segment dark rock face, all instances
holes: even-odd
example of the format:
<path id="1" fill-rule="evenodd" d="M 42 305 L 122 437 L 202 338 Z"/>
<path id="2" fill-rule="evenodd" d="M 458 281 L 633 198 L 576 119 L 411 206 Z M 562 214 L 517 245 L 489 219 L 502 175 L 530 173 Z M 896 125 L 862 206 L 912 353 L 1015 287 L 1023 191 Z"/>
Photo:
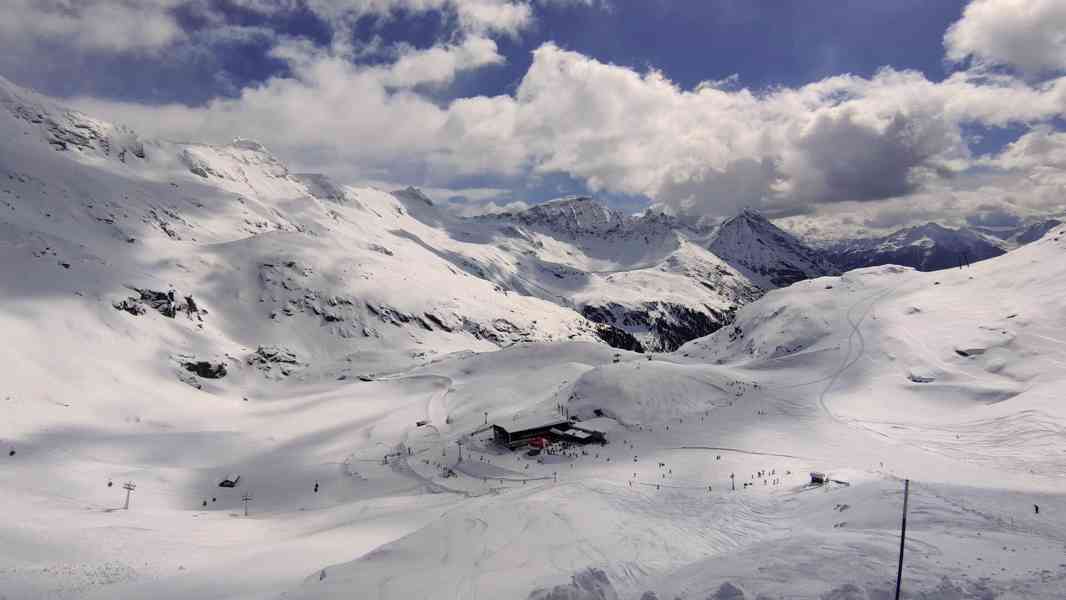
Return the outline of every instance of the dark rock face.
<path id="1" fill-rule="evenodd" d="M 627 350 L 665 352 L 672 352 L 688 341 L 711 334 L 733 320 L 733 313 L 718 311 L 705 306 L 702 311 L 682 305 L 659 302 L 650 302 L 634 308 L 612 303 L 605 306 L 584 306 L 581 314 L 591 321 L 609 326 L 611 330 L 601 330 L 599 336 L 611 346 Z"/>
<path id="2" fill-rule="evenodd" d="M 742 589 L 729 582 L 724 582 L 713 595 L 708 596 L 708 600 L 743 600 L 747 597 Z"/>
<path id="3" fill-rule="evenodd" d="M 1034 224 L 1026 228 L 1016 235 L 1015 239 L 1018 244 L 1027 244 L 1039 240 L 1049 231 L 1062 224 L 1062 222 L 1056 219 L 1050 219 Z"/>
<path id="4" fill-rule="evenodd" d="M 619 596 L 604 571 L 594 568 L 590 568 L 573 575 L 571 584 L 555 586 L 551 589 L 536 589 L 529 595 L 528 600 L 618 600 Z"/>
<path id="5" fill-rule="evenodd" d="M 255 352 L 248 356 L 246 360 L 247 364 L 262 372 L 268 377 L 285 378 L 308 366 L 298 360 L 296 354 L 292 351 L 280 346 L 259 346 Z"/>
<path id="6" fill-rule="evenodd" d="M 643 344 L 632 335 L 621 329 L 608 325 L 604 325 L 596 331 L 599 338 L 612 347 L 642 353 L 644 352 Z"/>
<path id="7" fill-rule="evenodd" d="M 175 318 L 179 312 L 185 312 L 189 319 L 203 320 L 202 315 L 207 312 L 198 306 L 192 295 L 185 295 L 182 300 L 178 300 L 173 290 L 164 292 L 148 289 L 132 288 L 139 296 L 132 296 L 112 304 L 115 309 L 124 311 L 136 316 L 144 315 L 148 307 L 169 318 Z"/>
<path id="8" fill-rule="evenodd" d="M 223 377 L 227 374 L 227 369 L 224 363 L 213 363 L 206 361 L 188 361 L 181 364 L 186 370 L 194 373 L 202 378 L 211 379 L 219 379 Z"/>

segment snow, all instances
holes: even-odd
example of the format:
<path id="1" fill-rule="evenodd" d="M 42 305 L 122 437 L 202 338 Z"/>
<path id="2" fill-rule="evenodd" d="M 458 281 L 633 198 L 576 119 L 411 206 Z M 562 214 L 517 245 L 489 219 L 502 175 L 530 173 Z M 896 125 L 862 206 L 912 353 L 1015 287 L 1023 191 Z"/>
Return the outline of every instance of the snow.
<path id="1" fill-rule="evenodd" d="M 1038 241 L 968 268 L 928 273 L 886 265 L 801 281 L 763 295 L 736 256 L 709 251 L 710 241 L 742 238 L 672 225 L 661 216 L 622 218 L 573 198 L 548 207 L 543 216 L 454 220 L 412 189 L 393 192 L 339 185 L 321 176 L 295 175 L 258 143 L 206 146 L 139 139 L 133 132 L 66 113 L 0 80 L 0 307 L 0 360 L 6 375 L 0 403 L 0 598 L 284 598 L 288 599 L 539 598 L 887 598 L 894 584 L 904 477 L 912 480 L 903 592 L 909 598 L 1061 598 L 1066 585 L 1066 406 L 1060 397 L 1066 374 L 1066 227 L 1053 227 Z M 658 301 L 737 312 L 732 323 L 673 352 L 637 353 L 608 347 L 576 308 L 610 300 L 622 307 Z M 605 432 L 608 442 L 531 457 L 495 446 L 489 425 L 558 420 L 560 404 L 585 429 Z M 112 305 L 135 294 L 129 287 L 194 296 L 199 312 L 131 314 Z M 180 367 L 181 356 L 226 366 L 224 378 L 203 378 Z M 92 123 L 90 141 L 58 150 L 48 136 L 70 139 L 71 122 Z M 749 213 L 741 216 L 744 236 L 766 225 Z M 826 471 L 835 482 L 812 488 L 811 471 Z M 217 486 L 229 474 L 241 475 L 235 489 Z M 126 481 L 137 483 L 123 511 Z M 143 157 L 116 149 L 143 146 Z"/>

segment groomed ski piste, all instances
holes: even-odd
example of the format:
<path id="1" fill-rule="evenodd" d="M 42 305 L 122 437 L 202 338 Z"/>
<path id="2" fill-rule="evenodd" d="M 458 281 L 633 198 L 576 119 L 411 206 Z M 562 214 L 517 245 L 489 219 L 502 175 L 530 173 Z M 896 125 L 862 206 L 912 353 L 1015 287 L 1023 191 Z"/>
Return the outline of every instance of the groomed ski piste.
<path id="1" fill-rule="evenodd" d="M 0 364 L 4 364 L 0 437 L 0 598 L 171 599 L 560 599 L 891 598 L 894 591 L 905 478 L 911 480 L 902 595 L 906 598 L 1064 598 L 1066 574 L 1066 227 L 1053 228 L 1039 241 L 967 268 L 925 273 L 888 265 L 808 280 L 769 293 L 740 309 L 733 324 L 670 353 L 639 354 L 609 347 L 571 310 L 438 266 L 461 243 L 430 227 L 392 194 L 365 189 L 347 203 L 288 203 L 302 182 L 261 176 L 262 151 L 251 145 L 198 150 L 246 180 L 209 184 L 165 170 L 132 173 L 103 159 L 59 160 L 51 147 L 6 145 L 0 248 Z M 561 411 L 606 434 L 608 443 L 535 457 L 495 446 L 489 426 L 557 420 Z M 381 319 L 453 309 L 482 325 L 506 319 L 520 335 L 504 342 L 407 322 L 382 325 L 378 336 L 346 329 L 355 319 L 338 297 L 396 308 Z M 126 241 L 119 216 L 151 198 L 184 203 L 186 195 L 210 201 L 181 220 L 158 209 L 176 233 Z M 193 294 L 204 311 L 167 317 L 149 307 L 139 316 L 113 306 L 132 292 L 125 285 Z M 223 379 L 191 375 L 199 360 L 229 367 Z M 98 220 L 85 219 L 86 189 L 93 192 Z M 269 230 L 252 236 L 233 230 L 233 222 Z M 810 485 L 810 472 L 828 473 L 826 485 Z M 230 473 L 241 476 L 233 488 L 218 486 Z M 150 147 L 156 158 L 181 148 Z M 261 190 L 228 205 L 246 187 Z M 136 484 L 125 510 L 126 482 Z"/>

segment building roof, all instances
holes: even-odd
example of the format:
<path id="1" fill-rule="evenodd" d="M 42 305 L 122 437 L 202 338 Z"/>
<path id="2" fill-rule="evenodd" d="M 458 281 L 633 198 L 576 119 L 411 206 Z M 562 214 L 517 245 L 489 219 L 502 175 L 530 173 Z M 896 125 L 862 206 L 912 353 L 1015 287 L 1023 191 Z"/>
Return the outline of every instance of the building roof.
<path id="1" fill-rule="evenodd" d="M 569 429 L 570 425 L 569 422 L 555 415 L 530 415 L 528 416 L 522 416 L 514 420 L 502 420 L 492 424 L 512 433 L 534 429 L 556 427 L 563 426 Z"/>

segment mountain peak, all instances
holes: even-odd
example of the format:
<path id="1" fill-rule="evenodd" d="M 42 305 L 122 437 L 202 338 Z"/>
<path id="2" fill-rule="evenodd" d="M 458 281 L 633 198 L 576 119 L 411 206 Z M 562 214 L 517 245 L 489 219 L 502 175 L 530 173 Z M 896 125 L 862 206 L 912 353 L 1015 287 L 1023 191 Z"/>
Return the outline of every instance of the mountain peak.
<path id="1" fill-rule="evenodd" d="M 1004 250 L 990 237 L 966 228 L 954 229 L 934 222 L 930 222 L 901 229 L 884 236 L 841 241 L 827 248 L 827 258 L 844 270 L 887 264 L 907 266 L 923 271 L 929 271 L 958 266 L 960 263 L 981 260 L 1002 254 Z"/>
<path id="2" fill-rule="evenodd" d="M 536 205 L 513 215 L 518 220 L 526 225 L 548 228 L 555 231 L 573 234 L 588 233 L 601 233 L 622 228 L 628 225 L 631 219 L 619 211 L 614 210 L 587 196 L 568 196 Z"/>
<path id="3" fill-rule="evenodd" d="M 790 284 L 800 280 L 834 273 L 835 269 L 820 257 L 817 252 L 805 245 L 796 238 L 778 227 L 758 211 L 746 207 L 736 215 L 721 223 L 713 232 L 709 247 L 711 251 L 764 287 L 776 287 Z"/>

